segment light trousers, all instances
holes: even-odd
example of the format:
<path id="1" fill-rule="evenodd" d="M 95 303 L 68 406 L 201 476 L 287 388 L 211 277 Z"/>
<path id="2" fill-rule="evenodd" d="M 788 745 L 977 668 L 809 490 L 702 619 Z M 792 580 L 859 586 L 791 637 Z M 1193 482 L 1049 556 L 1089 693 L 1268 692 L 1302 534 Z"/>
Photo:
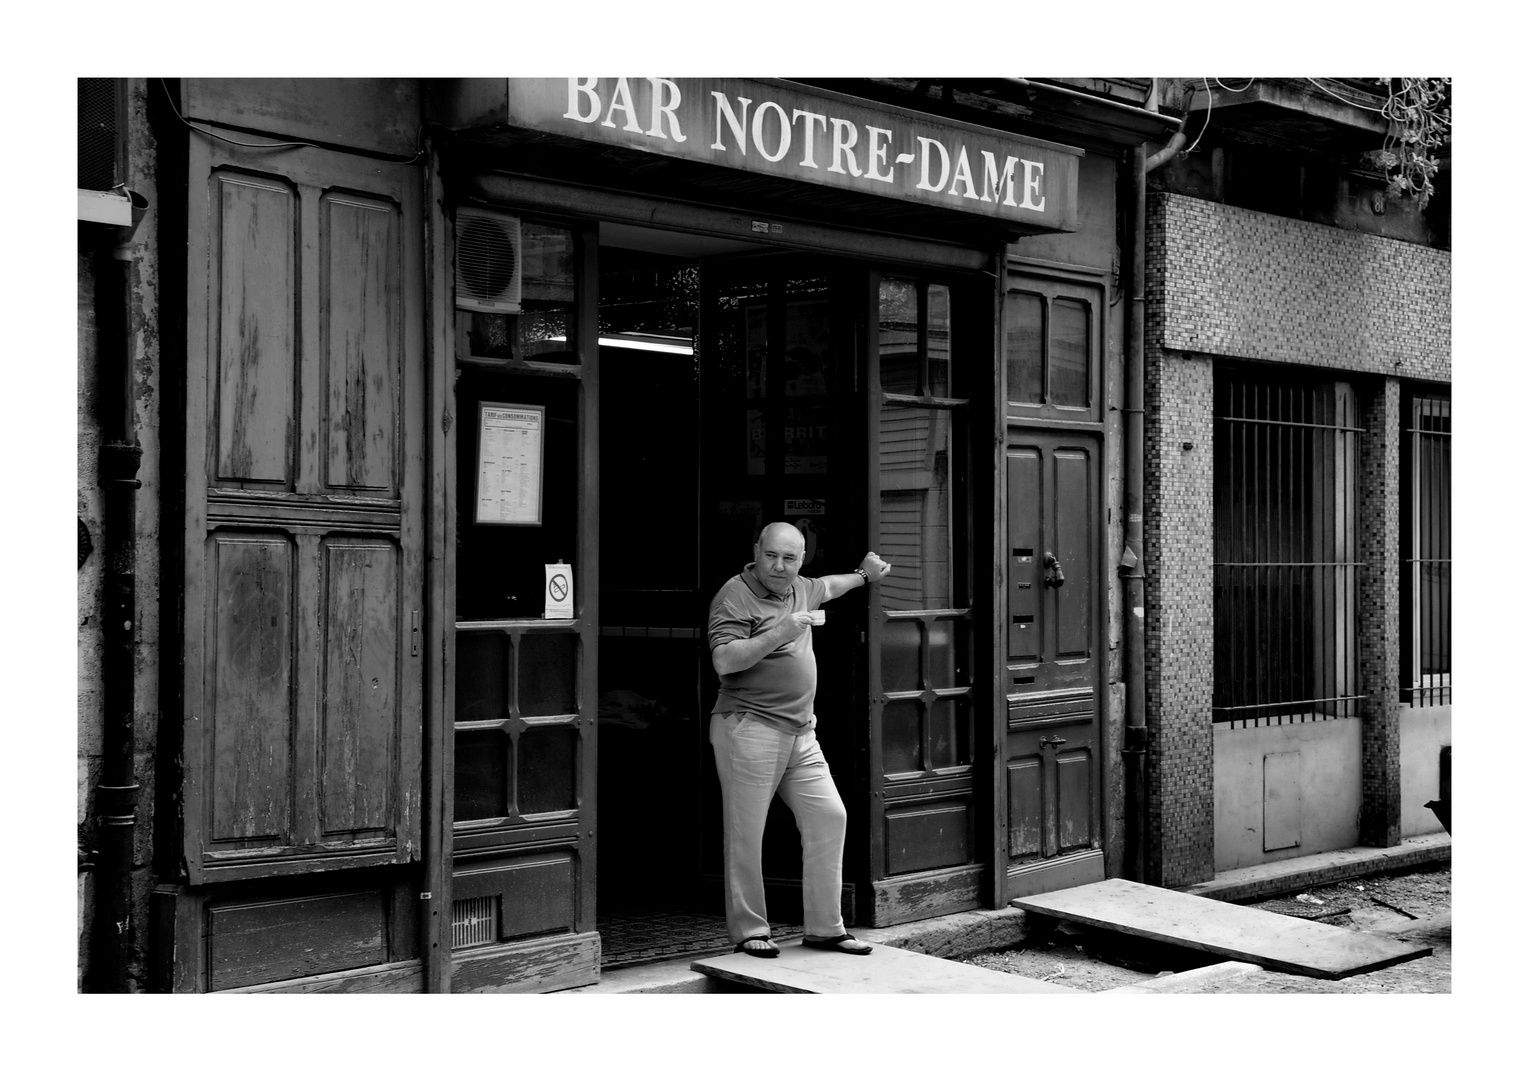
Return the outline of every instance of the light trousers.
<path id="1" fill-rule="evenodd" d="M 847 815 L 812 728 L 795 736 L 765 724 L 745 711 L 712 715 L 710 733 L 722 794 L 726 916 L 730 938 L 735 944 L 751 936 L 769 933 L 762 868 L 762 844 L 766 817 L 772 797 L 778 792 L 794 815 L 801 836 L 804 926 L 807 936 L 835 937 L 846 933 L 841 914 L 842 861 Z"/>

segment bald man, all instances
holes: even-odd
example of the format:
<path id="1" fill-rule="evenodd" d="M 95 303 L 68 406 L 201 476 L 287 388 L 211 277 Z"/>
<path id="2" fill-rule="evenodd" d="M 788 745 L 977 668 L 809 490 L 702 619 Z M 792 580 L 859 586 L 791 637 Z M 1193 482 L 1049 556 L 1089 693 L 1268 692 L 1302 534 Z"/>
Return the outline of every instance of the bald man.
<path id="1" fill-rule="evenodd" d="M 770 939 L 762 871 L 762 840 L 768 807 L 777 790 L 794 815 L 802 838 L 805 946 L 862 956 L 872 948 L 846 932 L 840 909 L 846 812 L 815 736 L 814 700 L 818 676 L 809 627 L 821 620 L 820 605 L 860 586 L 884 578 L 892 568 L 872 551 L 853 572 L 818 578 L 799 577 L 806 542 L 801 532 L 786 522 L 767 524 L 754 547 L 754 561 L 723 585 L 711 602 L 707 629 L 713 664 L 722 682 L 709 727 L 722 792 L 726 910 L 729 934 L 736 951 L 764 959 L 779 955 L 779 947 Z"/>

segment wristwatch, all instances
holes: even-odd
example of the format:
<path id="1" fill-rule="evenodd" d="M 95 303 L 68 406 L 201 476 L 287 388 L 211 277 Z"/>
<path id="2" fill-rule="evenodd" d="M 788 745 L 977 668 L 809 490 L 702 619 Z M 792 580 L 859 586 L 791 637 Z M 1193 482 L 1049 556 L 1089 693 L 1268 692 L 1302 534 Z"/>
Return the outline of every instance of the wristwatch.
<path id="1" fill-rule="evenodd" d="M 869 585 L 869 578 L 867 573 L 863 568 L 855 567 L 852 572 L 858 575 Z"/>

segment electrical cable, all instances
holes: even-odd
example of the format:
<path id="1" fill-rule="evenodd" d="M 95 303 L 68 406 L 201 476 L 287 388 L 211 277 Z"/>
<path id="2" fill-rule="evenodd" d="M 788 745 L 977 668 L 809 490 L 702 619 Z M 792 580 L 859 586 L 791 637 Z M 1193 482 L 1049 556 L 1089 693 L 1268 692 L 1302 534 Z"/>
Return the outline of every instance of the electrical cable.
<path id="1" fill-rule="evenodd" d="M 1228 86 L 1218 78 L 1216 78 L 1217 85 L 1231 93 L 1241 93 L 1245 92 L 1257 81 L 1256 77 L 1249 79 L 1246 85 L 1242 88 L 1233 88 Z"/>
<path id="2" fill-rule="evenodd" d="M 1378 108 L 1350 100 L 1326 88 L 1314 78 L 1306 77 L 1309 82 L 1336 100 L 1353 107 L 1369 111 L 1385 113 L 1385 107 Z"/>
<path id="3" fill-rule="evenodd" d="M 241 147 L 257 149 L 272 149 L 298 147 L 311 147 L 317 149 L 331 149 L 320 144 L 307 141 L 284 141 L 261 143 L 241 141 L 197 126 L 186 120 L 179 111 L 165 79 L 161 77 L 159 81 L 164 91 L 171 110 L 179 121 L 189 129 L 202 135 Z M 382 159 L 404 164 L 412 164 L 419 161 L 425 155 L 425 149 L 419 143 L 424 130 L 424 123 L 422 122 L 417 133 L 416 142 L 417 150 L 412 156 L 406 157 L 395 155 L 374 155 Z"/>
<path id="4" fill-rule="evenodd" d="M 1208 78 L 1202 77 L 1202 83 L 1204 84 L 1207 95 L 1206 120 L 1195 140 L 1181 153 L 1186 156 L 1193 150 L 1208 129 L 1213 103 Z"/>

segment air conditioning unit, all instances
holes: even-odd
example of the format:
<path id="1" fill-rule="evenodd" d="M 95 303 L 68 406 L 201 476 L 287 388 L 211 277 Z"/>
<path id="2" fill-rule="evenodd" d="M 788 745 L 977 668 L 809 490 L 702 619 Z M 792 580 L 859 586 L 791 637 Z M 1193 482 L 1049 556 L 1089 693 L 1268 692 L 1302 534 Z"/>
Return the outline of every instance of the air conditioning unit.
<path id="1" fill-rule="evenodd" d="M 456 214 L 456 307 L 468 311 L 504 314 L 520 313 L 522 286 L 522 247 L 519 217 L 502 212 L 471 207 L 459 207 Z"/>
<path id="2" fill-rule="evenodd" d="M 135 196 L 125 189 L 126 81 L 118 78 L 78 78 L 77 83 L 77 130 L 78 220 L 118 227 L 134 226 Z"/>

